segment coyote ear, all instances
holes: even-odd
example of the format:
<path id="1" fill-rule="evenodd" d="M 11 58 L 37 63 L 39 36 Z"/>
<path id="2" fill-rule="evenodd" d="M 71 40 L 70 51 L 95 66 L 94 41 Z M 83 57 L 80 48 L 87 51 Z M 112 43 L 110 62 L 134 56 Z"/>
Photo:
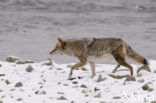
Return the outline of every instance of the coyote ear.
<path id="1" fill-rule="evenodd" d="M 60 42 L 60 43 L 63 49 L 64 49 L 65 43 L 65 41 L 63 39 L 59 38 L 56 39 Z"/>
<path id="2" fill-rule="evenodd" d="M 58 37 L 57 39 L 61 44 L 63 41 L 64 40 Z"/>

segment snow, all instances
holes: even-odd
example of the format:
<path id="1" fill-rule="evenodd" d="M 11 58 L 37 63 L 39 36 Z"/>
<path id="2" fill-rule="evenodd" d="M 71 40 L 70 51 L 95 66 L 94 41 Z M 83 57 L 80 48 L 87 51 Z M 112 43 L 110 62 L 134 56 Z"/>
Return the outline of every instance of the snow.
<path id="1" fill-rule="evenodd" d="M 0 69 L 0 74 L 6 74 L 0 77 L 0 100 L 4 103 L 106 103 L 110 102 L 115 103 L 113 102 L 119 103 L 117 102 L 130 103 L 142 103 L 144 102 L 149 103 L 152 101 L 156 100 L 156 73 L 153 72 L 156 71 L 156 60 L 150 60 L 150 67 L 152 72 L 142 71 L 138 74 L 136 74 L 137 68 L 140 66 L 133 64 L 132 65 L 134 68 L 134 76 L 136 79 L 136 81 L 127 81 L 125 85 L 123 85 L 126 78 L 120 79 L 115 79 L 109 76 L 116 65 L 108 64 L 96 64 L 96 76 L 91 80 L 91 75 L 90 66 L 86 65 L 83 69 L 75 70 L 72 77 L 76 79 L 68 80 L 69 68 L 67 68 L 67 64 L 58 64 L 52 61 L 52 65 L 42 65 L 46 62 L 48 62 L 48 60 L 45 61 L 39 63 L 35 62 L 36 63 L 19 64 L 2 61 L 0 61 L 1 66 Z M 120 67 L 120 69 L 112 75 L 129 75 L 129 71 L 124 67 Z M 150 82 L 150 87 L 154 89 L 150 91 L 142 89 L 142 86 Z M 33 67 L 33 71 L 27 73 L 26 68 L 31 65 Z M 15 87 L 15 83 L 22 82 L 23 86 L 19 87 Z M 100 74 L 104 80 L 97 82 Z M 60 97 L 64 97 L 66 100 L 60 100 Z M 7 79 L 10 83 L 8 85 L 6 82 Z M 142 83 L 138 81 L 144 80 Z"/>

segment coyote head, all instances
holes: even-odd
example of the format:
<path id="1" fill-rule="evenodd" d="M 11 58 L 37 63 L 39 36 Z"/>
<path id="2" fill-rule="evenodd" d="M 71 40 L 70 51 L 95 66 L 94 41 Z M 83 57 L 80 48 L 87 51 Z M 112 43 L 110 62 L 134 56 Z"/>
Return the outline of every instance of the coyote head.
<path id="1" fill-rule="evenodd" d="M 63 55 L 64 53 L 64 48 L 66 43 L 65 42 L 65 41 L 60 38 L 57 38 L 58 42 L 59 41 L 56 45 L 54 49 L 49 53 L 54 55 L 55 54 L 59 54 Z"/>

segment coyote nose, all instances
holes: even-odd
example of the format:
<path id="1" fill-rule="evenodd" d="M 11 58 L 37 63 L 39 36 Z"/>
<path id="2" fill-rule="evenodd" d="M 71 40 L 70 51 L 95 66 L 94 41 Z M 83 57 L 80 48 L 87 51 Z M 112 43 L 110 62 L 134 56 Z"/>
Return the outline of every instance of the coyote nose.
<path id="1" fill-rule="evenodd" d="M 49 53 L 53 55 L 53 52 L 52 51 Z"/>
<path id="2" fill-rule="evenodd" d="M 55 51 L 51 51 L 50 54 L 54 55 Z"/>
<path id="3" fill-rule="evenodd" d="M 55 54 L 56 49 L 54 49 L 49 53 L 51 54 Z"/>

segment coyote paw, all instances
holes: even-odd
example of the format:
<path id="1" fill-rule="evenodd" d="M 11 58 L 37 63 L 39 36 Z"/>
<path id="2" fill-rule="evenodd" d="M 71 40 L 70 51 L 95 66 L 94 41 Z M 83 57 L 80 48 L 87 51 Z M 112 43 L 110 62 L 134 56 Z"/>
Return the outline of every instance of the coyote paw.
<path id="1" fill-rule="evenodd" d="M 72 79 L 71 76 L 68 76 L 68 80 L 71 80 Z"/>
<path id="2" fill-rule="evenodd" d="M 94 78 L 95 74 L 90 77 L 93 78 Z"/>
<path id="3" fill-rule="evenodd" d="M 132 76 L 128 76 L 125 80 L 123 84 L 124 85 L 125 85 L 127 81 L 136 81 L 136 78 Z"/>
<path id="4" fill-rule="evenodd" d="M 68 80 L 72 80 L 77 79 L 72 77 L 73 76 L 68 76 Z"/>
<path id="5" fill-rule="evenodd" d="M 116 70 L 113 70 L 112 73 L 116 73 Z"/>
<path id="6" fill-rule="evenodd" d="M 75 78 L 68 78 L 68 80 L 73 80 L 77 78 Z"/>

